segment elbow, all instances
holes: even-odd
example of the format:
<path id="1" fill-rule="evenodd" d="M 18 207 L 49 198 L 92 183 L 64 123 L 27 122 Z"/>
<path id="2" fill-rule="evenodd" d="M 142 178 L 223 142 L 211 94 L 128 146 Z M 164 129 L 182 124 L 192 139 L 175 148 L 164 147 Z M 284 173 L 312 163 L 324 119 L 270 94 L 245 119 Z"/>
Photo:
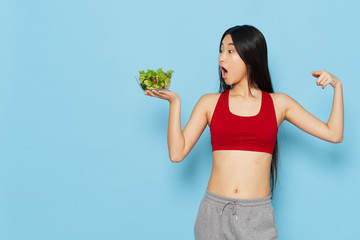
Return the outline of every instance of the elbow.
<path id="1" fill-rule="evenodd" d="M 174 159 L 170 158 L 170 161 L 173 163 L 178 163 L 182 161 L 182 159 Z"/>
<path id="2" fill-rule="evenodd" d="M 178 156 L 171 156 L 170 154 L 170 161 L 174 163 L 178 163 L 182 161 L 184 159 L 182 157 Z"/>
<path id="3" fill-rule="evenodd" d="M 173 163 L 178 163 L 182 161 L 180 160 L 175 160 L 171 159 L 169 160 Z"/>
<path id="4" fill-rule="evenodd" d="M 337 138 L 335 142 L 336 143 L 341 143 L 343 141 L 343 137 L 339 137 L 341 138 Z"/>
<path id="5" fill-rule="evenodd" d="M 341 143 L 343 140 L 343 136 L 335 136 L 337 137 L 333 137 L 331 140 L 332 143 Z"/>

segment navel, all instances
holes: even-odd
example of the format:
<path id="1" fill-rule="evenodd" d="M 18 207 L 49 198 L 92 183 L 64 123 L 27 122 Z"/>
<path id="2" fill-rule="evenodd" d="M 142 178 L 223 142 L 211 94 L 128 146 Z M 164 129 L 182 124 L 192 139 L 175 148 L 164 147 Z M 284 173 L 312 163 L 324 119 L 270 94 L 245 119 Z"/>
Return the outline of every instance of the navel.
<path id="1" fill-rule="evenodd" d="M 234 189 L 236 190 L 233 192 L 238 193 L 238 189 Z"/>

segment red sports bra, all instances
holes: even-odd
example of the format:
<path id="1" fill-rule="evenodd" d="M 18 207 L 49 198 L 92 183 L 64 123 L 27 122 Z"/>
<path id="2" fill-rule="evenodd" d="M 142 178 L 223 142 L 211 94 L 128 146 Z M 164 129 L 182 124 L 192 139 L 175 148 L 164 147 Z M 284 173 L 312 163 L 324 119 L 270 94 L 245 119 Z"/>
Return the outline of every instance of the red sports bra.
<path id="1" fill-rule="evenodd" d="M 221 150 L 242 150 L 264 152 L 272 154 L 274 149 L 278 130 L 275 111 L 272 99 L 269 93 L 265 91 L 262 91 L 261 106 L 259 113 L 253 116 L 241 116 L 231 113 L 229 107 L 229 91 L 228 89 L 221 93 L 215 108 L 210 125 L 212 151 Z"/>

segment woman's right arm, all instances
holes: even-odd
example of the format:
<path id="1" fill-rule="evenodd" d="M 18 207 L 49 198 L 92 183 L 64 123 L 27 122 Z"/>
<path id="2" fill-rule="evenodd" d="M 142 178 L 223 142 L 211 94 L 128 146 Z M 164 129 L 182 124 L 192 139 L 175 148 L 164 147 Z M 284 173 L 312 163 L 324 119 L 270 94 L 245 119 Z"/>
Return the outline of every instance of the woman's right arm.
<path id="1" fill-rule="evenodd" d="M 181 104 L 180 97 L 170 102 L 169 100 L 169 111 L 168 134 L 168 142 L 169 156 L 171 161 L 174 162 L 180 162 L 183 158 L 182 159 L 182 154 L 185 144 L 185 138 L 183 133 L 181 129 Z"/>
<path id="2" fill-rule="evenodd" d="M 191 150 L 199 138 L 204 130 L 207 124 L 207 120 L 206 115 L 207 115 L 206 100 L 206 95 L 203 95 L 199 100 L 195 106 L 190 117 L 190 118 L 183 131 L 181 129 L 181 103 L 180 98 L 175 92 L 169 91 L 154 91 L 152 92 L 148 91 L 144 94 L 156 97 L 161 98 L 169 101 L 169 116 L 168 137 L 168 141 L 169 157 L 172 162 L 179 162 L 183 160 L 188 154 Z"/>

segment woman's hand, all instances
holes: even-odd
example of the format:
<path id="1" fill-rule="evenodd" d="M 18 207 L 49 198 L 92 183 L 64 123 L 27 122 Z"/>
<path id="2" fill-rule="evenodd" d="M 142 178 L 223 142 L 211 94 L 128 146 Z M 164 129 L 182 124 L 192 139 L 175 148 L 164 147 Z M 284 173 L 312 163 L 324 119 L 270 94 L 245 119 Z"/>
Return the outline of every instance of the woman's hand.
<path id="1" fill-rule="evenodd" d="M 180 99 L 179 95 L 175 92 L 168 90 L 158 90 L 160 91 L 152 90 L 146 90 L 144 94 L 147 95 L 154 97 L 157 97 L 163 99 L 170 101 L 168 102 L 170 103 L 176 100 Z"/>
<path id="2" fill-rule="evenodd" d="M 312 75 L 317 78 L 316 82 L 318 86 L 322 85 L 322 89 L 323 89 L 329 84 L 335 88 L 336 85 L 341 85 L 341 81 L 338 78 L 324 70 L 320 70 L 322 71 L 314 71 L 313 70 Z"/>

